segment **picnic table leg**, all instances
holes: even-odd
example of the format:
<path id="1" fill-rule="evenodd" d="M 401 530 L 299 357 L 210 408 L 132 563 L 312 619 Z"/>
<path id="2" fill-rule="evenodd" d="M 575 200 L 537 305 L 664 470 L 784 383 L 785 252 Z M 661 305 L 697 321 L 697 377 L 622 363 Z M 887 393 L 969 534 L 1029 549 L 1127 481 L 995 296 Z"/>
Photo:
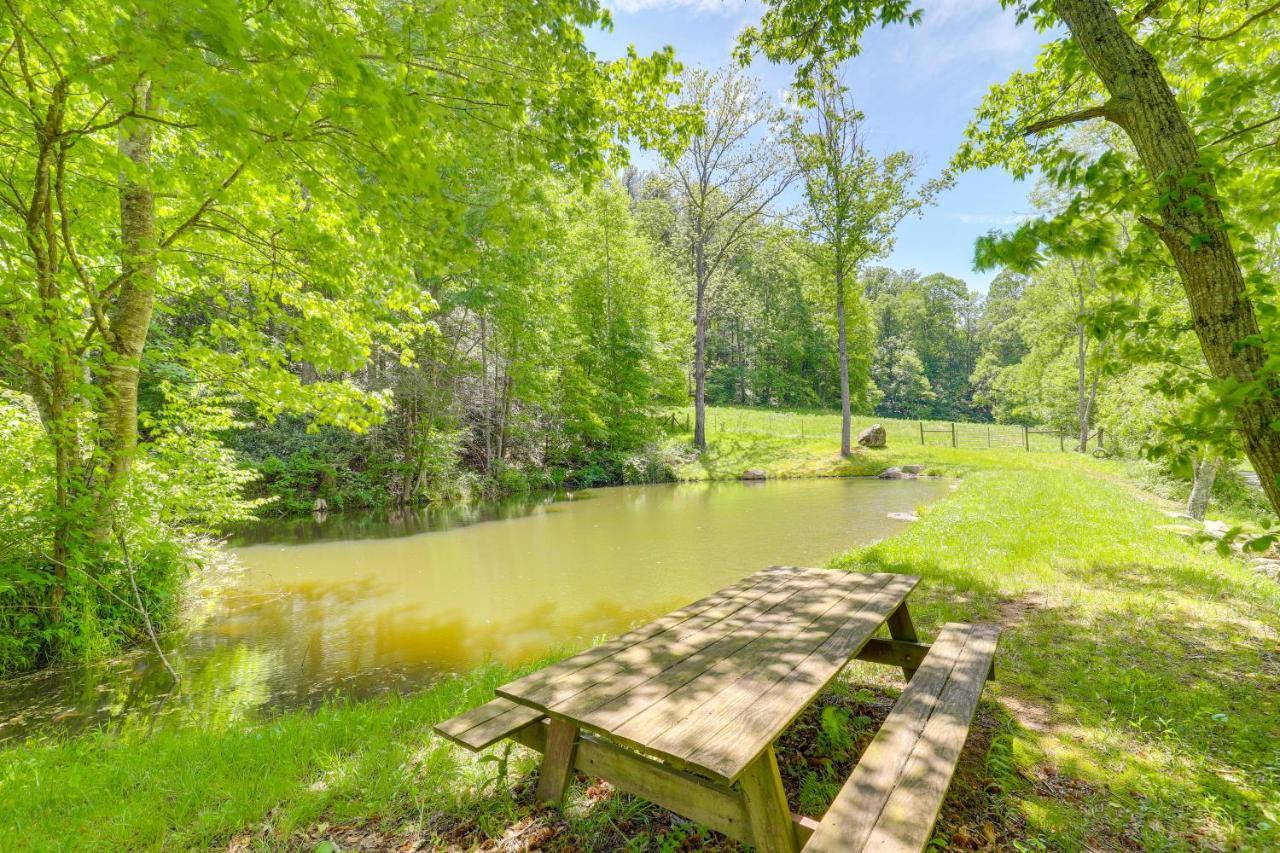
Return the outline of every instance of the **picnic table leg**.
<path id="1" fill-rule="evenodd" d="M 761 853 L 795 853 L 798 848 L 790 810 L 786 798 L 773 746 L 771 744 L 742 774 L 740 781 L 755 849 Z"/>
<path id="2" fill-rule="evenodd" d="M 560 804 L 573 775 L 578 727 L 570 722 L 552 717 L 549 722 L 546 744 L 535 796 L 539 802 Z"/>
<path id="3" fill-rule="evenodd" d="M 887 620 L 887 625 L 893 639 L 901 641 L 918 642 L 918 636 L 905 600 L 890 614 Z M 907 680 L 911 679 L 917 669 L 910 667 L 903 667 L 903 673 Z"/>

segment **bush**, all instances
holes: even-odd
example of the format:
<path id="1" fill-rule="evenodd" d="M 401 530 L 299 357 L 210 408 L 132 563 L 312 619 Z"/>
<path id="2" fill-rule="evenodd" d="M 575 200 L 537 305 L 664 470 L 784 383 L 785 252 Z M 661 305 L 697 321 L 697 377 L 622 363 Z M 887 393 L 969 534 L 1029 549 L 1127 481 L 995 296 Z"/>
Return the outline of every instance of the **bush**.
<path id="1" fill-rule="evenodd" d="M 167 389 L 164 407 L 144 418 L 145 434 L 129 485 L 116 514 L 117 537 L 112 541 L 92 544 L 93 552 L 71 563 L 59 579 L 53 567 L 53 534 L 56 524 L 51 448 L 30 399 L 0 392 L 0 479 L 8 488 L 0 503 L 0 673 L 18 671 L 54 660 L 90 660 L 146 636 L 143 610 L 161 627 L 178 611 L 186 578 L 209 555 L 199 536 L 251 517 L 257 503 L 239 497 L 252 474 L 237 468 L 233 454 L 210 436 L 210 430 L 229 425 L 229 414 L 214 401 Z M 52 603 L 55 584 L 61 584 L 64 596 L 56 613 Z M 129 560 L 118 543 L 124 541 Z"/>

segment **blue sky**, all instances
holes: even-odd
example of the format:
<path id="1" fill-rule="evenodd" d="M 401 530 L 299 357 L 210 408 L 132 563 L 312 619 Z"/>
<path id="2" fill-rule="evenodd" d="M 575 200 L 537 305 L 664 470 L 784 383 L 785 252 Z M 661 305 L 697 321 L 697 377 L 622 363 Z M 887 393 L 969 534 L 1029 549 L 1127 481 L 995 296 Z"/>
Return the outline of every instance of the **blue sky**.
<path id="1" fill-rule="evenodd" d="M 922 175 L 932 177 L 942 170 L 960 142 L 966 125 L 986 89 L 1019 68 L 1030 68 L 1043 37 L 1028 26 L 1016 27 L 1012 14 L 1002 10 L 997 0 L 922 0 L 926 18 L 920 27 L 875 29 L 864 38 L 863 53 L 844 66 L 845 81 L 866 117 L 865 128 L 871 148 L 879 153 L 905 148 L 922 159 Z M 914 268 L 923 273 L 943 272 L 966 280 L 972 289 L 984 290 L 993 274 L 972 271 L 973 239 L 993 228 L 1009 228 L 1029 211 L 1027 182 L 1017 182 L 1000 170 L 966 174 L 925 216 L 902 224 L 894 251 L 884 263 L 899 268 Z M 683 64 L 715 67 L 729 63 L 737 32 L 760 17 L 760 5 L 752 0 L 604 0 L 615 20 L 612 33 L 591 32 L 588 43 L 603 57 L 620 56 L 631 43 L 644 53 L 670 44 Z M 767 91 L 781 98 L 791 80 L 790 70 L 759 60 L 751 70 Z"/>

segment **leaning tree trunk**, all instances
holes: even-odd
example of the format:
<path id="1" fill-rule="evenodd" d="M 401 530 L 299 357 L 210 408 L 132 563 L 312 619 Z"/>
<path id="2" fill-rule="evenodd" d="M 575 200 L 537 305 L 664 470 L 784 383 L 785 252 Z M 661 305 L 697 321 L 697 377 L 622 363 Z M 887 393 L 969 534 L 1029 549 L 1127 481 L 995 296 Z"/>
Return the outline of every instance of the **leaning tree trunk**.
<path id="1" fill-rule="evenodd" d="M 118 142 L 119 152 L 134 164 L 136 173 L 121 176 L 119 186 L 121 234 L 121 272 L 117 295 L 111 307 L 106 345 L 110 353 L 102 382 L 103 394 L 99 414 L 99 428 L 102 435 L 99 456 L 104 479 L 97 485 L 94 535 L 98 542 L 107 542 L 115 512 L 131 471 L 138 440 L 138 395 L 141 357 L 146 341 L 154 306 L 156 279 L 156 238 L 155 205 L 148 174 L 151 165 L 152 139 L 150 123 L 136 120 L 123 125 Z M 138 84 L 138 102 L 145 111 L 150 101 L 150 83 Z"/>
<path id="2" fill-rule="evenodd" d="M 1217 198 L 1213 173 L 1201 166 L 1198 143 L 1154 57 L 1128 34 L 1108 0 L 1054 0 L 1055 6 L 1111 97 L 1102 109 L 1083 112 L 1077 118 L 1104 117 L 1120 126 L 1131 140 L 1158 193 L 1167 200 L 1153 226 L 1178 268 L 1190 306 L 1194 328 L 1210 368 L 1216 378 L 1251 387 L 1252 393 L 1236 408 L 1235 417 L 1245 448 L 1273 508 L 1280 512 L 1280 435 L 1270 424 L 1280 421 L 1280 405 L 1274 381 L 1264 375 L 1265 352 L 1258 346 L 1238 344 L 1259 334 L 1259 327 Z"/>
<path id="3" fill-rule="evenodd" d="M 1221 464 L 1220 459 L 1206 455 L 1195 465 L 1193 487 L 1187 503 L 1186 513 L 1196 520 L 1203 520 L 1205 516 L 1215 480 Z"/>

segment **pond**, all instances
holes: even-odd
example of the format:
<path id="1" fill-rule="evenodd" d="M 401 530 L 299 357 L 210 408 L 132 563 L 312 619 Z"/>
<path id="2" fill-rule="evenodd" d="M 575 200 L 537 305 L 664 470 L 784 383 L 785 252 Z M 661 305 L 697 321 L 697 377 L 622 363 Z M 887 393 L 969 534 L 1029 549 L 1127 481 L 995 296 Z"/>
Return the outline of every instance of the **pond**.
<path id="1" fill-rule="evenodd" d="M 138 718 L 220 722 L 297 707 L 312 707 L 336 695 L 362 697 L 419 689 L 440 675 L 491 661 L 516 663 L 580 646 L 666 612 L 771 564 L 820 565 L 843 549 L 891 535 L 908 522 L 890 518 L 940 497 L 950 486 L 945 480 L 895 481 L 832 479 L 753 483 L 677 484 L 596 489 L 567 496 L 409 512 L 397 515 L 347 514 L 258 524 L 233 538 L 228 547 L 234 569 L 195 604 L 187 626 L 162 639 L 183 681 L 176 691 L 154 652 L 142 648 L 102 665 L 41 671 L 0 685 L 0 739 Z"/>

